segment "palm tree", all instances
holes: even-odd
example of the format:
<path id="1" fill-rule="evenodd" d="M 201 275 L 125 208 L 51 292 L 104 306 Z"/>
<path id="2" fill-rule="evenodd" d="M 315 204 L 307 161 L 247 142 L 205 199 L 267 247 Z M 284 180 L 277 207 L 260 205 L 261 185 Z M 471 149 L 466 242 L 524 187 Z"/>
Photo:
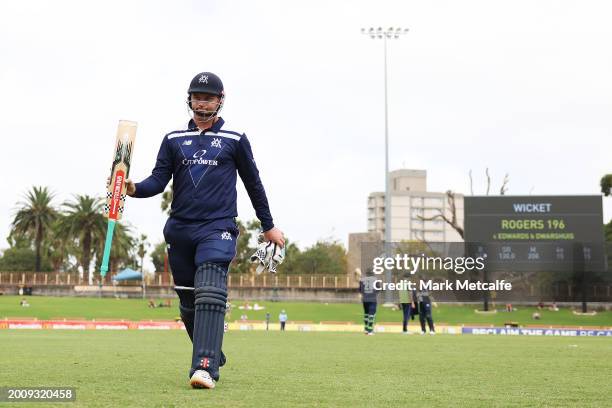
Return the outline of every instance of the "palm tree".
<path id="1" fill-rule="evenodd" d="M 11 235 L 20 238 L 27 238 L 34 242 L 36 258 L 35 265 L 36 272 L 41 271 L 41 249 L 43 242 L 49 231 L 53 222 L 58 217 L 58 212 L 52 205 L 53 194 L 48 191 L 47 187 L 35 186 L 25 195 L 26 201 L 18 203 L 19 208 L 16 213 L 11 225 Z"/>
<path id="2" fill-rule="evenodd" d="M 140 270 L 142 274 L 144 274 L 143 269 L 144 257 L 146 254 L 146 250 L 149 245 L 147 241 L 148 237 L 144 234 L 141 234 L 139 238 L 138 238 L 136 242 L 137 248 L 137 253 L 140 259 Z"/>
<path id="3" fill-rule="evenodd" d="M 44 246 L 46 251 L 45 255 L 50 261 L 54 272 L 59 272 L 69 253 L 69 248 L 71 245 L 69 238 L 62 229 L 63 221 L 63 214 L 59 214 L 51 225 L 50 232 L 46 238 Z"/>
<path id="4" fill-rule="evenodd" d="M 88 282 L 91 261 L 95 243 L 105 239 L 106 227 L 106 218 L 103 213 L 103 202 L 100 198 L 92 197 L 88 195 L 76 195 L 73 201 L 64 203 L 65 215 L 62 221 L 62 225 L 61 229 L 73 239 L 78 242 L 80 249 L 79 262 L 83 268 L 84 278 Z"/>

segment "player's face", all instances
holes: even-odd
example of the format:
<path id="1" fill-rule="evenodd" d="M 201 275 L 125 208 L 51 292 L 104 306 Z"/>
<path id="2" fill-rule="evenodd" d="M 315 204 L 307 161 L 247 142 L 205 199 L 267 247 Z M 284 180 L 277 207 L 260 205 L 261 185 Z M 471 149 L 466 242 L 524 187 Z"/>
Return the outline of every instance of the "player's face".
<path id="1" fill-rule="evenodd" d="M 215 95 L 204 93 L 193 93 L 191 96 L 191 102 L 192 108 L 196 114 L 200 112 L 206 113 L 207 112 L 215 112 L 220 102 L 220 98 Z"/>

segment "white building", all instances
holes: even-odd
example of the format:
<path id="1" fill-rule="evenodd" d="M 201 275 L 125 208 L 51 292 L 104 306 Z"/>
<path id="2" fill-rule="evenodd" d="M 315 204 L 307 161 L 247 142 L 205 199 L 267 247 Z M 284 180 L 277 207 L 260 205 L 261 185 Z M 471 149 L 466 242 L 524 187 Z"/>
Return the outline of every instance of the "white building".
<path id="1" fill-rule="evenodd" d="M 401 169 L 390 172 L 391 208 L 391 241 L 396 242 L 407 240 L 422 240 L 430 242 L 459 242 L 463 241 L 460 235 L 447 223 L 439 217 L 433 220 L 425 220 L 421 218 L 430 218 L 442 212 L 450 219 L 452 216 L 451 207 L 444 192 L 428 192 L 426 184 L 426 170 L 417 170 Z M 384 192 L 374 192 L 368 196 L 368 232 L 378 232 L 384 236 L 385 230 L 385 207 Z M 463 195 L 455 193 L 456 214 L 458 223 L 463 229 Z"/>

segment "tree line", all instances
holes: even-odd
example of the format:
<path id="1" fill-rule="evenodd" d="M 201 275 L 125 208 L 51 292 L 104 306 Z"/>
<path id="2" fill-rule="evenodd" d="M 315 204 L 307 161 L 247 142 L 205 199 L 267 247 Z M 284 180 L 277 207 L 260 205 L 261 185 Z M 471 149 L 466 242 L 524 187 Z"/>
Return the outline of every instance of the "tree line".
<path id="1" fill-rule="evenodd" d="M 87 195 L 76 195 L 71 199 L 58 205 L 54 203 L 54 195 L 47 187 L 33 186 L 17 204 L 7 240 L 9 245 L 0 258 L 0 271 L 21 272 L 77 272 L 81 270 L 86 281 L 93 272 L 93 278 L 99 278 L 99 267 L 101 262 L 108 221 L 103 211 L 105 200 Z M 310 274 L 314 273 L 341 274 L 346 272 L 346 251 L 341 243 L 331 240 L 322 240 L 302 251 L 296 244 L 287 240 L 286 260 L 279 268 L 279 273 L 294 274 Z M 142 268 L 148 244 L 146 235 L 137 233 L 129 223 L 123 222 L 116 224 L 109 266 L 111 274 L 129 266 L 134 269 Z M 261 229 L 260 223 L 256 220 L 245 222 L 237 220 L 240 233 L 237 245 L 237 254 L 231 266 L 231 273 L 251 273 L 252 265 L 249 259 L 257 244 L 256 239 Z M 155 245 L 150 255 L 157 272 L 163 272 L 167 261 L 166 243 L 162 241 Z M 171 190 L 162 196 L 162 211 L 168 212 L 172 197 Z"/>
<path id="2" fill-rule="evenodd" d="M 10 246 L 0 259 L 0 271 L 75 272 L 82 270 L 84 279 L 88 280 L 93 266 L 101 263 L 107 226 L 107 219 L 103 212 L 104 202 L 102 198 L 85 195 L 76 195 L 71 199 L 58 205 L 53 202 L 54 196 L 47 187 L 34 186 L 24 195 L 24 200 L 17 203 L 17 208 L 10 226 L 10 232 L 7 240 Z M 139 256 L 146 243 L 146 235 L 136 236 L 131 226 L 126 223 L 117 223 L 115 231 L 109 265 L 112 272 L 128 266 L 137 268 Z"/>
<path id="3" fill-rule="evenodd" d="M 278 274 L 345 274 L 347 267 L 346 252 L 344 247 L 340 242 L 333 240 L 320 240 L 313 245 L 302 250 L 293 242 L 286 238 L 286 250 L 285 261 L 278 268 Z M 236 247 L 236 255 L 230 266 L 230 273 L 253 273 L 254 267 L 249 258 L 255 252 L 257 244 L 257 238 L 261 231 L 261 226 L 259 220 L 253 220 L 246 222 L 237 219 L 237 225 L 240 233 Z M 151 254 L 152 261 L 157 271 L 163 271 L 165 266 L 166 246 L 165 242 L 161 242 L 156 245 Z"/>

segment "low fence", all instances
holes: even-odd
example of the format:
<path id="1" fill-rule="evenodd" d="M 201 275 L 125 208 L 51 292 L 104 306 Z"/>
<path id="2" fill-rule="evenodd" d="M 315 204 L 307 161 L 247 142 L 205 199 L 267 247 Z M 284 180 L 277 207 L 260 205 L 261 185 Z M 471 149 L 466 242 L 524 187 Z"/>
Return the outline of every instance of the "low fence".
<path id="1" fill-rule="evenodd" d="M 228 281 L 228 286 L 235 288 L 294 288 L 317 289 L 349 289 L 358 287 L 358 283 L 353 281 L 349 276 L 343 275 L 275 275 L 264 274 L 257 276 L 245 276 L 241 274 L 233 275 L 230 274 Z"/>
<path id="2" fill-rule="evenodd" d="M 228 287 L 233 288 L 287 288 L 320 289 L 353 289 L 358 287 L 358 283 L 346 275 L 279 275 L 263 274 L 259 276 L 238 274 L 230 274 L 228 278 Z M 36 287 L 41 286 L 84 286 L 88 284 L 79 274 L 69 273 L 2 272 L 0 272 L 0 286 Z M 146 278 L 146 287 L 165 287 L 172 288 L 174 284 L 170 274 L 157 274 L 153 277 Z M 142 281 L 137 281 L 120 282 L 115 285 L 119 287 L 142 286 Z M 106 279 L 105 285 L 111 284 L 110 279 Z M 98 286 L 100 282 L 96 281 L 92 286 Z"/>
<path id="3" fill-rule="evenodd" d="M 359 300 L 358 283 L 348 275 L 325 275 L 321 274 L 303 275 L 274 275 L 266 273 L 259 275 L 229 274 L 228 286 L 236 298 L 253 299 L 305 300 L 314 299 L 320 301 L 355 301 Z M 174 296 L 174 284 L 170 274 L 158 274 L 147 279 L 144 291 L 140 280 L 112 284 L 109 278 L 101 288 L 96 280 L 93 285 L 88 285 L 78 274 L 64 273 L 4 272 L 0 275 L 0 292 L 9 293 L 18 293 L 19 288 L 32 288 L 34 293 L 38 295 L 66 296 L 76 295 L 87 296 L 94 294 L 113 296 L 120 293 L 130 296 L 142 296 L 143 292 L 155 296 Z M 564 282 L 556 282 L 548 285 L 527 283 L 514 285 L 512 291 L 491 292 L 489 301 L 500 303 L 512 303 L 549 301 L 564 302 L 612 302 L 612 284 L 605 282 L 581 285 Z M 436 290 L 434 294 L 436 301 L 447 302 L 471 303 L 482 301 L 482 294 L 477 292 L 469 292 Z M 397 301 L 398 292 L 392 291 L 392 301 Z"/>

